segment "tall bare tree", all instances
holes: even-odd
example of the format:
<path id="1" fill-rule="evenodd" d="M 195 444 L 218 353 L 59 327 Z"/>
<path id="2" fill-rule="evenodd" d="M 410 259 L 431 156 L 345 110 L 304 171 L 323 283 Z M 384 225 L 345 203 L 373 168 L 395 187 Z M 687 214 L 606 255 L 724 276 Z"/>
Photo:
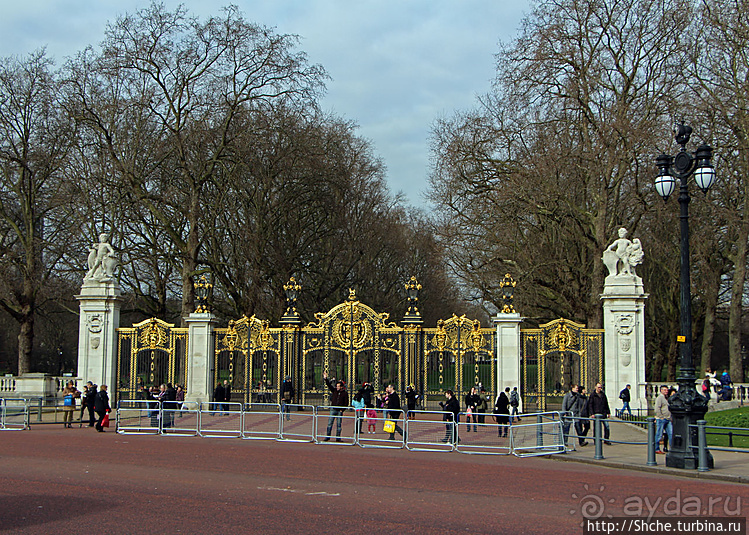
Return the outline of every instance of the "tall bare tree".
<path id="1" fill-rule="evenodd" d="M 49 281 L 59 267 L 60 260 L 64 254 L 72 221 L 66 218 L 71 201 L 71 192 L 63 180 L 67 159 L 76 134 L 59 103 L 60 84 L 44 51 L 37 51 L 24 58 L 5 58 L 0 64 L 0 305 L 21 326 L 18 338 L 18 374 L 31 371 L 34 340 L 34 321 L 45 295 L 49 296 L 51 292 Z"/>
<path id="2" fill-rule="evenodd" d="M 204 219 L 201 206 L 209 191 L 223 188 L 214 182 L 223 175 L 219 172 L 237 142 L 237 124 L 248 114 L 261 113 L 264 106 L 275 101 L 311 100 L 321 88 L 325 75 L 321 67 L 308 64 L 305 54 L 294 50 L 297 41 L 294 36 L 276 34 L 270 29 L 248 22 L 235 7 L 226 8 L 221 16 L 202 22 L 189 16 L 182 7 L 170 12 L 163 5 L 153 4 L 148 8 L 122 17 L 108 27 L 101 52 L 85 51 L 70 66 L 72 92 L 80 120 L 98 136 L 99 143 L 111 160 L 114 172 L 108 185 L 125 184 L 132 201 L 147 209 L 177 250 L 181 284 L 183 319 L 191 312 L 194 298 L 193 277 L 201 260 L 205 228 L 213 223 Z"/>

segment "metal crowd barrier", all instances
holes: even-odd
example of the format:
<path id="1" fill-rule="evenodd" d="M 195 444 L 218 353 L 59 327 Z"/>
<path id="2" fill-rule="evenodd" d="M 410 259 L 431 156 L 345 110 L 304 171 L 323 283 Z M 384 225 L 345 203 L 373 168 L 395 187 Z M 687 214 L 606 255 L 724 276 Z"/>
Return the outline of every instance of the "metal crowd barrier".
<path id="1" fill-rule="evenodd" d="M 350 445 L 356 445 L 356 418 L 353 407 L 326 406 L 317 406 L 315 409 L 315 443 L 330 443 Z M 342 411 L 342 413 L 334 416 L 332 411 Z M 338 432 L 338 426 L 340 422 L 341 430 L 340 435 Z"/>
<path id="2" fill-rule="evenodd" d="M 244 412 L 242 403 L 235 403 L 201 402 L 199 409 L 200 412 L 198 434 L 203 437 L 224 438 L 241 438 L 243 435 L 243 420 Z"/>
<path id="3" fill-rule="evenodd" d="M 160 405 L 158 401 L 142 400 L 119 400 L 116 412 L 116 432 L 120 434 L 159 434 L 161 431 L 161 416 Z"/>
<path id="4" fill-rule="evenodd" d="M 314 442 L 315 438 L 315 426 L 316 418 L 315 407 L 311 405 L 287 404 L 284 406 L 289 408 L 289 412 L 283 412 L 280 416 L 281 421 L 280 428 L 279 440 L 299 442 Z"/>
<path id="5" fill-rule="evenodd" d="M 391 410 L 378 408 L 356 410 L 357 436 L 357 442 L 359 446 L 366 448 L 403 448 L 407 434 L 405 421 L 404 419 L 405 415 L 403 410 Z M 384 429 L 386 422 L 393 422 L 396 427 L 392 433 L 385 431 Z M 374 433 L 369 433 L 370 426 L 374 427 Z M 374 416 L 369 416 L 368 411 L 373 411 Z M 400 428 L 400 432 L 396 431 Z M 367 431 L 364 430 L 366 426 Z"/>
<path id="6" fill-rule="evenodd" d="M 549 413 L 535 413 L 536 423 L 515 424 L 510 427 L 510 441 L 512 454 L 521 457 L 535 456 L 562 453 L 566 451 L 563 434 L 561 417 L 557 411 Z"/>
<path id="7" fill-rule="evenodd" d="M 198 436 L 200 428 L 200 420 L 201 414 L 199 408 L 199 404 L 195 402 L 166 402 L 170 405 L 165 405 L 170 408 L 161 407 L 161 433 L 166 435 L 181 436 Z"/>
<path id="8" fill-rule="evenodd" d="M 419 411 L 409 411 L 409 416 L 414 416 L 414 418 L 406 420 L 405 441 L 405 447 L 411 451 L 437 451 L 448 452 L 455 449 L 455 438 L 457 438 L 457 430 L 452 421 L 444 421 L 443 419 L 446 415 L 452 418 L 452 414 L 439 411 Z"/>
<path id="9" fill-rule="evenodd" d="M 244 405 L 243 416 L 242 438 L 247 439 L 270 439 L 275 440 L 279 438 L 281 434 L 281 408 L 279 404 L 263 403 L 249 403 Z"/>
<path id="10" fill-rule="evenodd" d="M 23 430 L 30 427 L 29 414 L 29 407 L 28 400 L 21 398 L 0 398 L 0 430 Z"/>
<path id="11" fill-rule="evenodd" d="M 406 448 L 412 451 L 457 451 L 461 453 L 528 456 L 561 453 L 565 451 L 561 417 L 558 412 L 536 413 L 536 423 L 512 424 L 499 424 L 491 421 L 492 415 L 482 423 L 466 422 L 465 415 L 454 423 L 452 414 L 441 411 L 409 411 L 406 415 L 403 410 L 369 409 L 374 415 L 365 409 L 359 413 L 350 407 L 289 405 L 290 411 L 285 413 L 279 404 L 253 403 L 188 403 L 125 400 L 119 402 L 116 415 L 118 434 L 157 434 L 179 436 L 223 437 L 357 445 L 367 448 Z M 394 422 L 403 433 L 385 431 L 385 423 Z M 339 418 L 341 426 L 340 436 L 336 431 Z M 3 416 L 7 407 L 3 402 Z M 332 416 L 331 411 L 342 411 Z"/>
<path id="12" fill-rule="evenodd" d="M 512 427 L 509 423 L 509 415 L 486 414 L 485 423 L 475 423 L 472 419 L 468 422 L 466 413 L 461 413 L 458 425 L 458 435 L 459 439 L 455 447 L 457 452 L 469 454 L 483 454 L 506 455 L 511 454 L 511 445 L 510 436 Z M 508 424 L 491 423 L 495 416 L 507 416 Z"/>

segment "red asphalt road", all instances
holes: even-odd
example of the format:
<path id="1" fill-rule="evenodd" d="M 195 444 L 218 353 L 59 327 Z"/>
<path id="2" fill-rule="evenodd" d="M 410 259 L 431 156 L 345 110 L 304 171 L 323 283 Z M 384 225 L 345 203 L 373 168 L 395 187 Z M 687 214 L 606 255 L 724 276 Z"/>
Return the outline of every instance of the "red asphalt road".
<path id="1" fill-rule="evenodd" d="M 664 501 L 671 498 L 671 511 L 694 514 L 695 499 L 706 507 L 712 497 L 713 516 L 749 512 L 749 486 L 675 477 L 543 459 L 375 449 L 346 446 L 214 438 L 132 435 L 47 425 L 28 431 L 0 432 L 0 531 L 30 534 L 74 532 L 123 533 L 316 533 L 484 533 L 581 534 L 582 513 L 622 516 L 623 507 L 643 504 L 643 517 L 648 515 L 647 507 L 657 505 L 654 516 L 663 516 Z"/>

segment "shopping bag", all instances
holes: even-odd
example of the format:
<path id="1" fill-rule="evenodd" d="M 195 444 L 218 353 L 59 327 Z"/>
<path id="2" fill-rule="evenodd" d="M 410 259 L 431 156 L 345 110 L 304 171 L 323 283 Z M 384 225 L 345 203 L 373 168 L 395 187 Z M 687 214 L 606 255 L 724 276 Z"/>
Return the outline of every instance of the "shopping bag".
<path id="1" fill-rule="evenodd" d="M 108 428 L 110 424 L 109 414 L 107 413 L 102 420 L 101 425 L 101 427 L 106 427 Z"/>
<path id="2" fill-rule="evenodd" d="M 384 432 L 389 433 L 394 433 L 395 431 L 395 422 L 391 420 L 386 420 L 384 423 L 384 429 L 383 427 Z"/>

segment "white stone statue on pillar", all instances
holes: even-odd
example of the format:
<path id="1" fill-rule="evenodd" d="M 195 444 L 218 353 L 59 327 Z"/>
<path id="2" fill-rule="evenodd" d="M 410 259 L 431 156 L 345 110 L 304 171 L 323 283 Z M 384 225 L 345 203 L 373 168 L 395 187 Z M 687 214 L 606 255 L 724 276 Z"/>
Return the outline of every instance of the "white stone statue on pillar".
<path id="1" fill-rule="evenodd" d="M 620 228 L 618 232 L 619 238 L 605 249 L 602 259 L 609 272 L 609 277 L 614 276 L 623 276 L 627 275 L 636 277 L 635 268 L 637 265 L 641 264 L 644 258 L 644 254 L 640 240 L 636 238 L 631 242 L 627 237 L 628 231 L 624 228 Z"/>
<path id="2" fill-rule="evenodd" d="M 103 283 L 112 281 L 114 276 L 114 271 L 119 263 L 114 250 L 108 242 L 109 235 L 103 232 L 99 237 L 99 243 L 95 244 L 89 249 L 88 262 L 88 270 L 84 278 L 84 283 L 89 283 L 92 281 Z"/>
<path id="3" fill-rule="evenodd" d="M 602 259 L 609 273 L 604 282 L 604 288 L 602 296 L 604 317 L 604 375 L 606 379 L 605 387 L 608 400 L 617 400 L 618 392 L 628 384 L 632 385 L 632 407 L 647 409 L 645 389 L 645 346 L 644 319 L 645 301 L 648 297 L 643 288 L 643 280 L 635 273 L 635 268 L 642 263 L 645 255 L 640 240 L 636 238 L 630 241 L 627 237 L 628 231 L 624 228 L 619 228 L 618 238 L 604 250 Z M 618 408 L 618 403 L 613 403 L 612 409 Z"/>

